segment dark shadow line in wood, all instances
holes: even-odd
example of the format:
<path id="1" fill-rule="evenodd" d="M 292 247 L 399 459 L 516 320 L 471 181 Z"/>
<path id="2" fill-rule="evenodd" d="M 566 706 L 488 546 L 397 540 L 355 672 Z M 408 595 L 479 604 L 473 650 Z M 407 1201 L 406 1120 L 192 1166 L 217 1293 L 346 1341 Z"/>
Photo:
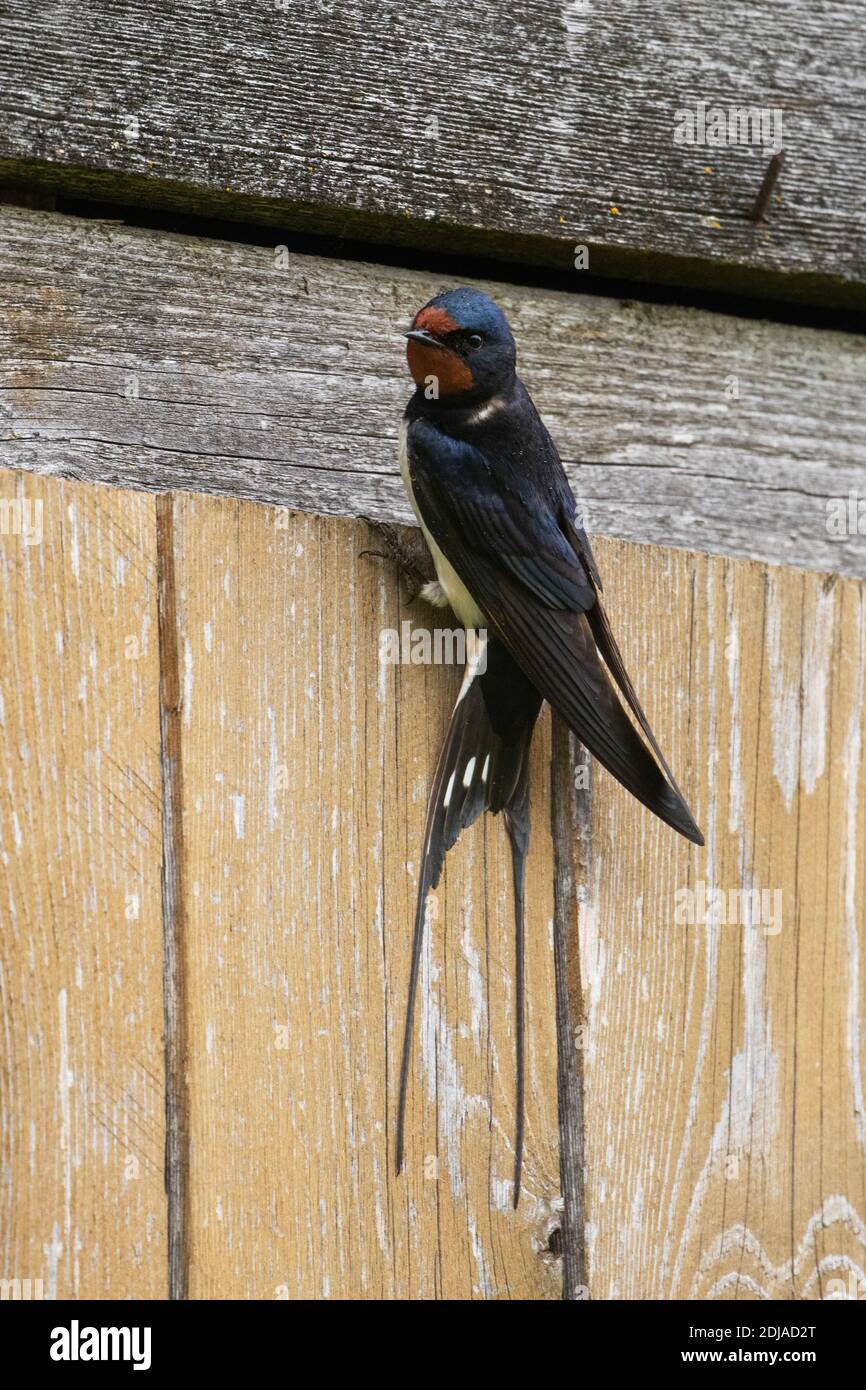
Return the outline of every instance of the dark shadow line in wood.
<path id="1" fill-rule="evenodd" d="M 584 1082 L 582 1058 L 577 1031 L 582 1021 L 583 1009 L 577 929 L 578 887 L 588 885 L 591 854 L 591 776 L 588 755 L 558 716 L 552 713 L 551 820 L 554 862 L 554 937 L 560 1173 L 563 1204 L 562 1225 L 563 1300 L 572 1301 L 587 1297 L 589 1277 L 586 1251 Z M 584 785 L 578 786 L 578 770 L 585 770 Z"/>
<path id="2" fill-rule="evenodd" d="M 181 687 L 178 647 L 174 553 L 174 497 L 166 492 L 156 499 L 158 611 L 160 678 L 160 754 L 162 789 L 162 851 L 163 979 L 166 1128 L 165 1155 L 165 1184 L 168 1212 L 168 1298 L 174 1300 L 186 1299 L 188 1284 L 188 1099 L 186 1079 L 187 1030 L 184 954 L 181 722 Z"/>
<path id="3" fill-rule="evenodd" d="M 23 158 L 0 156 L 0 185 L 14 189 L 13 197 L 46 195 L 59 203 L 93 202 L 120 212 L 123 220 L 136 221 L 134 209 L 143 209 L 142 220 L 152 214 L 170 214 L 261 228 L 273 227 L 281 238 L 291 234 L 328 239 L 338 247 L 354 245 L 339 253 L 357 258 L 357 247 L 372 246 L 426 257 L 447 248 L 453 256 L 487 260 L 508 266 L 518 281 L 538 270 L 567 274 L 574 270 L 575 232 L 524 231 L 444 217 L 436 218 L 259 194 L 119 170 L 107 170 L 35 157 Z M 684 220 L 683 236 L 665 249 L 656 244 L 604 239 L 603 231 L 585 237 L 593 277 L 694 293 L 728 296 L 863 314 L 866 310 L 866 285 L 859 265 L 850 276 L 814 267 L 769 264 L 742 238 L 737 249 L 723 255 L 691 245 L 686 228 L 701 222 L 701 214 L 693 210 Z M 729 207 L 725 219 L 754 231 L 751 219 Z"/>
<path id="4" fill-rule="evenodd" d="M 148 203 L 103 202 L 93 198 L 56 196 L 51 186 L 0 183 L 0 205 L 55 212 L 78 221 L 117 224 L 133 229 L 273 250 L 275 242 L 286 246 L 288 254 L 348 262 L 360 262 L 383 271 L 406 270 L 463 281 L 488 280 L 528 289 L 553 290 L 576 295 L 701 310 L 749 320 L 857 333 L 866 328 L 866 300 L 859 308 L 848 299 L 831 306 L 780 295 L 770 298 L 720 283 L 713 288 L 696 275 L 687 282 L 643 276 L 581 271 L 576 278 L 573 261 L 567 257 L 563 264 L 511 258 L 505 246 L 499 255 L 486 254 L 483 240 L 473 252 L 453 250 L 451 236 L 443 235 L 438 243 L 418 245 L 411 241 L 366 240 L 337 235 L 316 229 L 291 229 L 273 223 L 225 218 Z"/>

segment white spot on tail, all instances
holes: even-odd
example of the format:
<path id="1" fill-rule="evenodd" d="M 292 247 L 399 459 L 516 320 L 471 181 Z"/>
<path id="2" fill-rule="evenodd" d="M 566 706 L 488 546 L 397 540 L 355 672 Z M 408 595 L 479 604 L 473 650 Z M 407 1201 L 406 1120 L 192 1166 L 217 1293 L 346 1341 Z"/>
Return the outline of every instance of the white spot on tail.
<path id="1" fill-rule="evenodd" d="M 443 808 L 448 808 L 452 794 L 455 778 L 455 772 L 452 772 L 448 783 L 443 801 Z"/>
<path id="2" fill-rule="evenodd" d="M 461 687 L 455 706 L 464 698 L 473 681 L 479 673 L 483 674 L 486 669 L 486 657 L 488 641 L 486 630 L 481 629 L 473 633 L 467 629 L 467 662 Z"/>
<path id="3" fill-rule="evenodd" d="M 471 784 L 476 763 L 476 758 L 473 756 L 469 761 L 466 767 L 463 779 L 463 787 L 468 788 Z"/>

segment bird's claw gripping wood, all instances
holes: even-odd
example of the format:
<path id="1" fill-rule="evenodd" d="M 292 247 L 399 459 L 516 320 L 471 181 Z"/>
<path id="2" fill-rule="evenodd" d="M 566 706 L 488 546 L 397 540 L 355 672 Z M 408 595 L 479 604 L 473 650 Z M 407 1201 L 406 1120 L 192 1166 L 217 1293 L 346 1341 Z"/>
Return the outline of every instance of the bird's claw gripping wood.
<path id="1" fill-rule="evenodd" d="M 414 527 L 398 526 L 389 522 L 377 521 L 364 517 L 365 522 L 375 533 L 377 541 L 384 549 L 367 549 L 360 551 L 360 555 L 380 558 L 390 562 L 403 577 L 407 596 L 410 602 L 417 598 L 425 586 L 436 580 L 436 572 L 429 550 L 419 529 Z"/>

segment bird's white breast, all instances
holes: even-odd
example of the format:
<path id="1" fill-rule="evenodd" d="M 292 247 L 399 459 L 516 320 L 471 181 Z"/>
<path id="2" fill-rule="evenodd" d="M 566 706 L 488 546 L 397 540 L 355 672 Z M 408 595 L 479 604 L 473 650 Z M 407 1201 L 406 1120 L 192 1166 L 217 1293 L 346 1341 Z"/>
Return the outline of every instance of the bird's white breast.
<path id="1" fill-rule="evenodd" d="M 486 627 L 486 621 L 480 609 L 427 528 L 416 502 L 409 471 L 407 443 L 407 424 L 404 420 L 400 435 L 400 471 L 412 506 L 432 555 L 439 582 L 457 618 L 467 628 Z"/>

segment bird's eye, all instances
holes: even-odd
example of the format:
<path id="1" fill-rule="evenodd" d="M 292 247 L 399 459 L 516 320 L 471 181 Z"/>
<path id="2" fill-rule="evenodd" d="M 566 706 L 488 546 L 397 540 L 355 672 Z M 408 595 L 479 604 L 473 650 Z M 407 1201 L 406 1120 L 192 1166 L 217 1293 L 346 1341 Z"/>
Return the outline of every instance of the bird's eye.
<path id="1" fill-rule="evenodd" d="M 481 346 L 483 339 L 481 334 L 477 333 L 472 333 L 467 336 L 466 341 L 467 346 L 471 349 L 475 349 Z"/>

